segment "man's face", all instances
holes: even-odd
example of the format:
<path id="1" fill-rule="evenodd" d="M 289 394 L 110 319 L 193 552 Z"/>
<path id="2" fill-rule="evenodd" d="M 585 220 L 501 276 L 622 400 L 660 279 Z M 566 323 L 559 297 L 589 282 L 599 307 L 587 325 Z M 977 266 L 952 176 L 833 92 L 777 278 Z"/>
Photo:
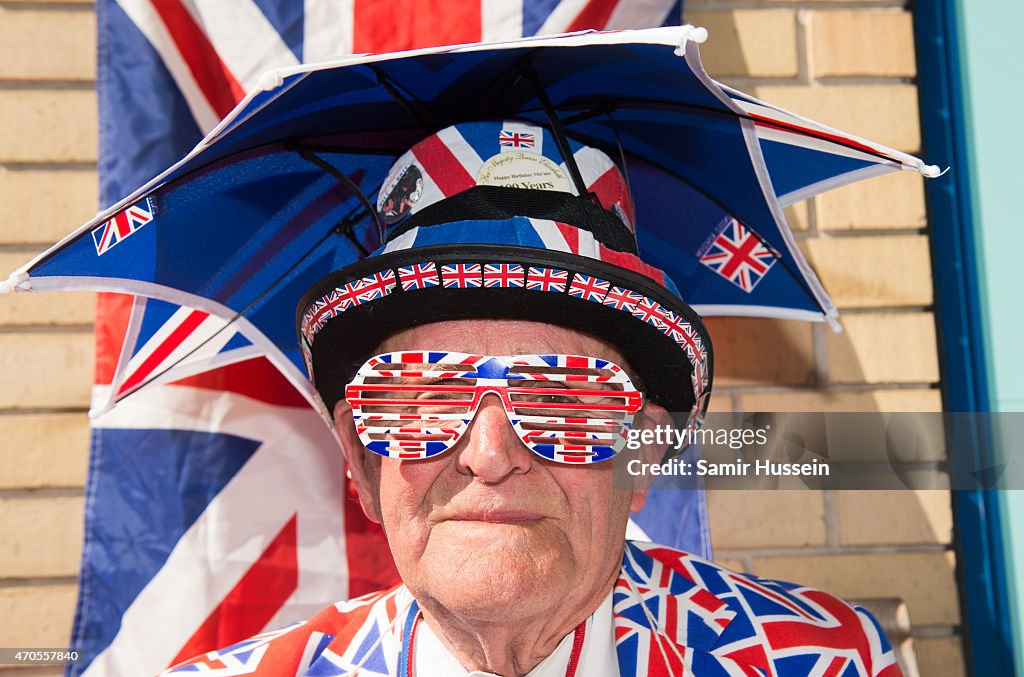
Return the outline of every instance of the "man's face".
<path id="1" fill-rule="evenodd" d="M 366 451 L 356 435 L 349 406 L 343 400 L 335 409 L 335 421 L 364 510 L 371 519 L 382 524 L 402 579 L 421 603 L 428 599 L 465 618 L 501 622 L 543 614 L 554 605 L 584 605 L 603 598 L 618 572 L 629 511 L 641 508 L 645 500 L 646 483 L 623 488 L 622 472 L 613 489 L 613 464 L 626 463 L 627 450 L 610 461 L 582 466 L 563 465 L 539 458 L 519 441 L 496 394 L 486 396 L 468 432 L 452 450 L 431 459 L 411 461 L 384 458 Z M 406 330 L 386 340 L 378 352 L 432 349 L 491 355 L 533 354 L 574 354 L 605 358 L 623 366 L 624 356 L 600 340 L 553 325 L 525 321 L 467 320 L 424 325 Z"/>

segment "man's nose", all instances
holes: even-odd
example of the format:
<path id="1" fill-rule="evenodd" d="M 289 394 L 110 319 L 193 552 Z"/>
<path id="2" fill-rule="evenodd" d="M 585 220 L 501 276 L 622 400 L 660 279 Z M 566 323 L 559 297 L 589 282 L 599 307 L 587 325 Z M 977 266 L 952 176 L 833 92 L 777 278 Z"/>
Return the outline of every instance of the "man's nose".
<path id="1" fill-rule="evenodd" d="M 513 474 L 527 472 L 533 462 L 533 454 L 523 443 L 515 432 L 506 414 L 500 397 L 495 394 L 488 394 L 483 397 L 477 414 L 467 431 L 456 461 L 459 472 L 470 474 L 490 483 L 498 482 Z"/>

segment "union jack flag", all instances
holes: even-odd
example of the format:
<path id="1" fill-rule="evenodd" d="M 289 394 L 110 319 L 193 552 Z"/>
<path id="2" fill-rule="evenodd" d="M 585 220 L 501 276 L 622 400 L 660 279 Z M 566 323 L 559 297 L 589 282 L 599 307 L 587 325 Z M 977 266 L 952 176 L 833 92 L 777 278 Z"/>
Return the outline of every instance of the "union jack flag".
<path id="1" fill-rule="evenodd" d="M 502 129 L 499 134 L 499 143 L 503 148 L 520 149 L 533 149 L 535 144 L 535 134 L 528 132 Z"/>
<path id="2" fill-rule="evenodd" d="M 571 284 L 568 291 L 569 295 L 600 303 L 602 303 L 609 291 L 611 285 L 608 281 L 578 273 L 575 273 Z"/>
<path id="3" fill-rule="evenodd" d="M 524 287 L 524 270 L 522 265 L 518 264 L 485 264 L 483 267 L 483 285 L 490 288 L 497 287 L 503 288 L 518 287 Z"/>
<path id="4" fill-rule="evenodd" d="M 636 292 L 616 286 L 612 286 L 602 302 L 605 305 L 620 310 L 624 310 L 634 314 L 637 306 L 637 305 L 644 297 Z"/>
<path id="5" fill-rule="evenodd" d="M 756 234 L 746 228 L 735 219 L 730 219 L 705 252 L 700 255 L 700 261 L 705 265 L 749 294 L 776 262 L 777 256 Z"/>
<path id="6" fill-rule="evenodd" d="M 535 267 L 531 266 L 528 270 L 526 280 L 526 285 L 528 289 L 533 290 L 556 292 L 560 293 L 565 292 L 568 281 L 569 272 L 567 271 L 542 267 Z"/>
<path id="7" fill-rule="evenodd" d="M 396 285 L 396 278 L 393 270 L 387 269 L 362 278 L 353 284 L 355 286 L 358 302 L 360 303 L 384 297 L 390 294 Z"/>
<path id="8" fill-rule="evenodd" d="M 147 197 L 144 201 L 136 203 L 126 208 L 98 227 L 92 230 L 92 235 L 98 256 L 103 254 L 145 225 L 153 220 L 153 207 L 151 199 Z"/>
<path id="9" fill-rule="evenodd" d="M 441 270 L 441 274 L 443 286 L 447 288 L 473 288 L 482 286 L 482 268 L 480 264 L 460 264 L 442 265 Z"/>
<path id="10" fill-rule="evenodd" d="M 663 329 L 664 325 L 662 318 L 664 314 L 665 310 L 659 303 L 643 295 L 637 303 L 633 314 L 640 319 L 654 326 L 659 329 Z"/>
<path id="11" fill-rule="evenodd" d="M 399 268 L 398 272 L 403 291 L 409 291 L 439 285 L 440 279 L 437 272 L 436 265 L 432 262 L 428 262 Z"/>

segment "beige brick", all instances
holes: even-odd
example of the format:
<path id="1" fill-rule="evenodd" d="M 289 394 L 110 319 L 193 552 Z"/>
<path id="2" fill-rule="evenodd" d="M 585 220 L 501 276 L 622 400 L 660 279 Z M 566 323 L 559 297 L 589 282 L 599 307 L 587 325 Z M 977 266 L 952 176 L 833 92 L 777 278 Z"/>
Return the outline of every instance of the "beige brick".
<path id="1" fill-rule="evenodd" d="M 82 542 L 83 522 L 83 497 L 29 498 L 0 499 L 0 550 L 4 555 L 0 560 L 0 578 L 32 578 L 48 576 L 72 576 L 78 573 Z"/>
<path id="2" fill-rule="evenodd" d="M 853 463 L 930 463 L 943 461 L 947 458 L 946 439 L 942 417 L 938 414 L 892 414 L 882 413 L 853 416 L 837 414 L 826 417 L 828 456 L 834 462 Z M 842 469 L 844 480 L 848 482 L 846 486 L 902 489 L 909 487 L 920 488 L 948 488 L 948 476 L 937 470 L 919 467 L 894 469 L 860 468 L 851 465 Z"/>
<path id="3" fill-rule="evenodd" d="M 812 73 L 813 77 L 832 76 L 877 76 L 910 77 L 916 74 L 912 16 L 910 12 L 897 10 L 868 10 L 864 11 L 811 11 L 808 17 Z"/>
<path id="4" fill-rule="evenodd" d="M 929 625 L 951 625 L 959 622 L 959 614 L 953 552 L 927 552 L 923 553 L 862 554 L 778 557 L 754 557 L 752 563 L 753 571 L 759 575 L 775 579 L 786 580 L 821 589 L 844 599 L 883 597 L 898 597 L 907 602 L 912 623 L 916 626 Z"/>
<path id="5" fill-rule="evenodd" d="M 0 391 L 0 408 L 63 407 L 88 407 L 93 363 L 93 340 L 91 332 L 41 333 L 0 335 L 0 381 L 4 386 Z"/>
<path id="6" fill-rule="evenodd" d="M 60 666 L 41 666 L 39 667 L 30 667 L 26 668 L 22 667 L 0 668 L 0 677 L 63 677 L 64 671 Z"/>
<path id="7" fill-rule="evenodd" d="M 837 512 L 840 542 L 842 546 L 897 544 L 951 544 L 953 524 L 950 493 L 943 491 L 838 491 L 837 495 Z"/>
<path id="8" fill-rule="evenodd" d="M 802 201 L 789 206 L 784 209 L 784 216 L 791 229 L 795 231 L 805 231 L 809 229 L 809 216 L 810 206 L 808 201 Z"/>
<path id="9" fill-rule="evenodd" d="M 742 573 L 746 572 L 746 567 L 743 561 L 739 559 L 731 559 L 727 558 L 721 559 L 716 557 L 714 562 L 732 571 Z"/>
<path id="10" fill-rule="evenodd" d="M 833 383 L 935 383 L 939 377 L 934 319 L 931 313 L 893 313 L 848 314 L 840 318 L 844 331 L 836 333 L 830 331 L 826 333 L 829 376 Z"/>
<path id="11" fill-rule="evenodd" d="M 733 411 L 733 399 L 727 395 L 716 395 L 712 396 L 707 410 L 709 414 L 713 414 L 728 413 Z"/>
<path id="12" fill-rule="evenodd" d="M 813 369 L 812 330 L 810 323 L 752 318 L 733 318 L 718 317 L 705 319 L 714 344 L 715 367 L 715 385 L 720 387 L 756 384 L 772 384 L 807 385 L 814 380 Z"/>
<path id="13" fill-rule="evenodd" d="M 95 295 L 91 293 L 23 293 L 19 292 L 0 297 L 0 325 L 72 325 L 90 324 L 94 321 L 95 311 Z M 26 254 L 0 253 L 0 278 L 6 279 L 7 274 L 27 262 L 31 257 Z"/>
<path id="14" fill-rule="evenodd" d="M 95 91 L 56 90 L 7 90 L 0 99 L 0 161 L 39 162 L 95 162 L 97 154 L 97 116 Z"/>
<path id="15" fill-rule="evenodd" d="M 97 179 L 95 170 L 25 170 L 0 167 L 0 243 L 47 245 L 60 239 L 93 217 L 97 210 L 98 198 Z"/>
<path id="16" fill-rule="evenodd" d="M 838 85 L 822 86 L 774 85 L 757 87 L 753 93 L 757 97 L 822 123 L 904 151 L 916 151 L 920 146 L 917 94 L 914 85 L 894 84 L 873 84 L 869 85 Z"/>
<path id="17" fill-rule="evenodd" d="M 738 410 L 747 412 L 769 411 L 786 412 L 937 412 L 942 410 L 941 393 L 936 389 L 913 389 L 876 390 L 855 392 L 831 391 L 811 391 L 776 393 L 741 393 L 738 398 Z"/>
<path id="18" fill-rule="evenodd" d="M 926 214 L 923 178 L 918 172 L 902 171 L 851 184 L 822 194 L 815 198 L 813 204 L 819 230 L 838 230 L 884 228 L 923 228 L 926 224 Z M 941 178 L 937 181 L 949 180 Z"/>
<path id="19" fill-rule="evenodd" d="M 0 415 L 0 437 L 4 442 L 0 447 L 0 489 L 51 487 L 75 487 L 84 485 L 87 469 L 90 433 L 88 416 L 83 414 Z"/>
<path id="20" fill-rule="evenodd" d="M 926 306 L 932 303 L 932 285 L 929 242 L 927 236 L 907 235 L 906 236 L 828 237 L 806 239 L 802 243 L 803 250 L 839 309 L 908 306 Z"/>
<path id="21" fill-rule="evenodd" d="M 806 490 L 721 490 L 707 492 L 709 519 L 713 543 L 716 549 L 731 551 L 756 548 L 795 548 L 824 545 L 826 540 L 824 499 L 822 492 Z"/>
<path id="22" fill-rule="evenodd" d="M 77 594 L 76 585 L 48 585 L 0 588 L 0 643 L 8 647 L 15 646 L 49 648 L 68 647 Z M 12 670 L 12 675 L 20 673 Z"/>
<path id="23" fill-rule="evenodd" d="M 0 78 L 12 80 L 32 80 L 49 79 L 86 81 L 94 79 L 96 56 L 96 22 L 94 13 L 80 10 L 40 11 L 33 9 L 9 9 L 0 9 L 0 40 L 5 46 L 5 58 L 0 61 Z"/>
<path id="24" fill-rule="evenodd" d="M 914 645 L 919 671 L 922 676 L 931 677 L 963 677 L 967 674 L 965 665 L 962 639 L 958 636 L 935 638 L 914 638 Z"/>
<path id="25" fill-rule="evenodd" d="M 701 48 L 701 57 L 708 72 L 715 77 L 738 76 L 769 77 L 792 77 L 798 74 L 796 26 L 795 12 L 791 10 L 734 10 L 726 11 L 687 12 L 687 22 L 708 28 L 710 38 Z"/>
<path id="26" fill-rule="evenodd" d="M 59 293 L 19 293 L 0 297 L 0 325 L 14 326 L 21 325 L 37 325 L 59 326 L 91 324 L 94 320 L 96 300 L 94 294 L 81 292 Z M 14 268 L 0 267 L 3 277 Z"/>

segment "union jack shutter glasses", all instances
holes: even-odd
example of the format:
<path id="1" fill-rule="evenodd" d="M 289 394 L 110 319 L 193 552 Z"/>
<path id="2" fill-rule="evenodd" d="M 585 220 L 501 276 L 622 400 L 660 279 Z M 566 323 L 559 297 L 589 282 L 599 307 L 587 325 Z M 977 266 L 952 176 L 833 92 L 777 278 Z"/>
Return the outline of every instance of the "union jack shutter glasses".
<path id="1" fill-rule="evenodd" d="M 403 459 L 425 459 L 441 454 L 455 446 L 469 427 L 485 395 L 497 394 L 519 439 L 536 454 L 548 460 L 570 464 L 595 463 L 612 457 L 624 447 L 634 417 L 643 404 L 643 397 L 622 368 L 604 359 L 571 355 L 532 355 L 490 356 L 441 351 L 407 351 L 382 354 L 369 359 L 346 388 L 345 396 L 352 408 L 356 429 L 362 443 L 371 451 L 382 456 Z"/>

